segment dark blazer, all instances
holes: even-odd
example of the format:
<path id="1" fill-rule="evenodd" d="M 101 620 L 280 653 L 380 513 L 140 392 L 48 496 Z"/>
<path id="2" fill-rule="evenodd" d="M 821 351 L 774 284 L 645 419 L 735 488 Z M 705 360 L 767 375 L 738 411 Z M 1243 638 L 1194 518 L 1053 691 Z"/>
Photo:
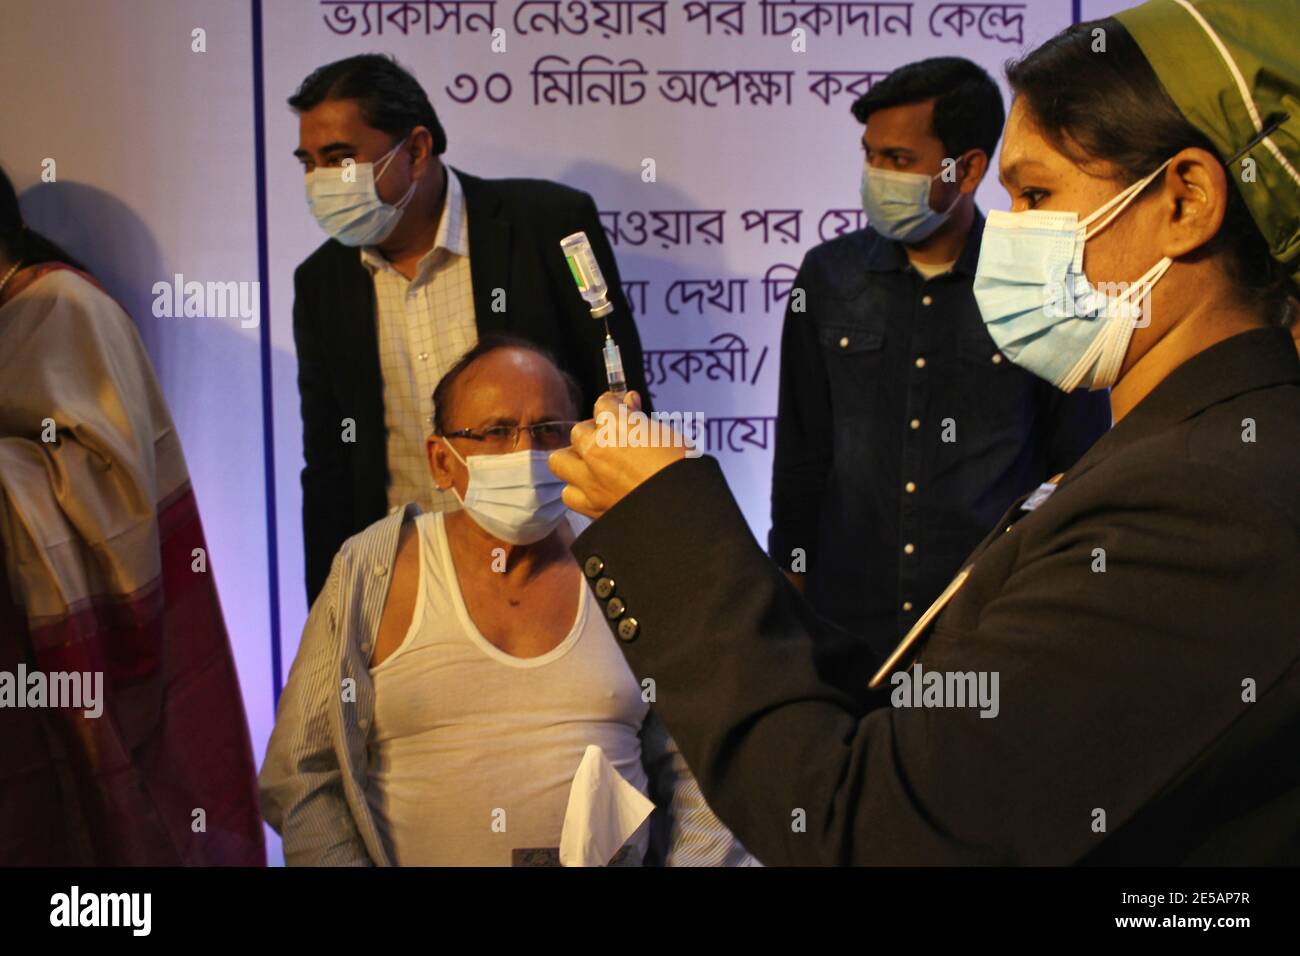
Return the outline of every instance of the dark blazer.
<path id="1" fill-rule="evenodd" d="M 329 572 L 331 560 L 344 540 L 387 514 L 387 449 L 372 278 L 361 262 L 359 250 L 330 239 L 322 245 L 295 270 L 294 335 L 297 353 L 305 464 L 302 474 L 306 584 L 309 604 L 315 600 Z M 605 328 L 581 298 L 558 245 L 561 238 L 580 229 L 586 231 L 610 289 L 614 310 L 607 319 L 620 350 L 629 387 L 646 396 L 641 344 L 610 247 L 591 195 L 553 182 L 527 179 L 484 180 L 458 170 L 466 208 L 473 296 L 478 334 L 507 331 L 546 346 L 581 383 L 588 409 L 607 386 L 601 353 Z M 494 289 L 506 289 L 504 312 L 492 311 Z M 344 418 L 355 422 L 355 442 L 342 442 Z"/>
<path id="2" fill-rule="evenodd" d="M 719 817 L 766 864 L 1128 863 L 1255 864 L 1300 863 L 1300 446 L 1300 361 L 1286 332 L 1261 328 L 1221 342 L 1180 366 L 1094 446 L 1032 512 L 1015 505 L 971 557 L 972 571 L 920 648 L 926 671 L 999 673 L 1000 712 L 988 719 L 972 708 L 891 707 L 892 686 L 865 691 L 874 663 L 839 632 L 821 626 L 757 545 L 712 459 L 681 460 L 654 476 L 581 534 L 572 550 L 590 577 L 614 581 L 613 627 L 636 676 L 656 679 L 658 709 Z"/>

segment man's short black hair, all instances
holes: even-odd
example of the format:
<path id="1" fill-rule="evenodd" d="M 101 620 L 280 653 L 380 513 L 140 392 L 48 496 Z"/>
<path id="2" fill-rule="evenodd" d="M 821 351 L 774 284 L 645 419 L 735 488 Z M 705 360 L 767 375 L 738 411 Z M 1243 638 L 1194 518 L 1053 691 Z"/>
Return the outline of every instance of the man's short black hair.
<path id="1" fill-rule="evenodd" d="M 307 77 L 288 101 L 289 106 L 299 113 L 310 110 L 327 100 L 356 99 L 363 119 L 368 125 L 398 138 L 405 137 L 417 126 L 426 127 L 432 135 L 434 155 L 440 155 L 446 151 L 446 135 L 424 90 L 416 79 L 391 57 L 379 54 L 362 54 L 333 62 L 318 68 Z"/>
<path id="2" fill-rule="evenodd" d="M 584 403 L 584 397 L 581 385 L 573 375 L 561 367 L 549 350 L 527 339 L 505 333 L 487 333 L 445 373 L 435 387 L 432 398 L 434 407 L 433 422 L 433 433 L 440 436 L 446 432 L 446 414 L 455 383 L 467 368 L 483 356 L 504 348 L 512 348 L 530 351 L 542 357 L 555 367 L 564 382 L 576 416 L 581 416 Z"/>
<path id="3" fill-rule="evenodd" d="M 1003 127 L 1005 115 L 1001 92 L 989 74 L 974 62 L 958 57 L 935 57 L 902 66 L 872 86 L 870 90 L 854 102 L 851 108 L 856 119 L 865 125 L 872 113 L 885 108 L 934 100 L 932 132 L 942 142 L 947 156 L 956 157 L 971 149 L 980 149 L 991 159 Z"/>

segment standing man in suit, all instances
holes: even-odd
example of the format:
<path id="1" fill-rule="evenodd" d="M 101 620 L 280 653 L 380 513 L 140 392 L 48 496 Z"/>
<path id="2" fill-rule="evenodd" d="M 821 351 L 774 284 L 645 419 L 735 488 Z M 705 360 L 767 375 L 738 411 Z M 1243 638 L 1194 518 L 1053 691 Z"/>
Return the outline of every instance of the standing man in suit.
<path id="1" fill-rule="evenodd" d="M 415 500 L 425 512 L 455 509 L 455 498 L 433 486 L 424 458 L 430 396 L 441 375 L 486 332 L 509 332 L 544 346 L 579 382 L 589 403 L 606 388 L 601 352 L 605 327 L 590 317 L 558 245 L 563 236 L 585 230 L 610 288 L 608 326 L 621 349 L 630 387 L 645 392 L 640 342 L 594 202 L 588 194 L 549 181 L 525 179 L 484 180 L 442 163 L 447 137 L 418 80 L 387 56 L 359 55 L 322 66 L 308 76 L 288 102 L 299 116 L 300 138 L 295 154 L 305 169 L 309 209 L 330 238 L 295 270 L 294 332 L 304 433 L 303 516 L 308 601 L 315 601 L 340 543 L 393 509 Z"/>
<path id="2" fill-rule="evenodd" d="M 788 308 L 783 329 L 769 552 L 822 617 L 859 634 L 883 654 L 914 624 L 1012 500 L 1073 464 L 1111 424 L 1105 391 L 1068 394 L 1004 359 L 981 320 L 972 288 L 985 222 L 974 200 L 998 141 L 1004 114 L 1000 91 L 981 66 L 960 57 L 936 57 L 900 67 L 855 102 L 852 114 L 864 125 L 862 199 L 870 225 L 817 246 L 807 253 L 795 284 L 807 293 L 803 309 Z"/>

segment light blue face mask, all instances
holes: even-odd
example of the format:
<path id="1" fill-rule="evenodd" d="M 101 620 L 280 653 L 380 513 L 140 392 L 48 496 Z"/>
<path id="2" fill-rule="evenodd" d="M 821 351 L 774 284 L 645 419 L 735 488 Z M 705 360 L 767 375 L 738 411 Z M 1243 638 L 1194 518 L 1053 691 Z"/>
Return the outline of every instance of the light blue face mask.
<path id="1" fill-rule="evenodd" d="M 1108 388 L 1115 383 L 1135 327 L 1148 325 L 1149 291 L 1172 263 L 1166 256 L 1133 283 L 1104 283 L 1094 288 L 1083 272 L 1084 244 L 1119 215 L 1140 192 L 1168 165 L 1168 160 L 1151 174 L 1130 185 L 1081 221 L 1076 213 L 1033 210 L 1018 212 L 989 211 L 972 291 L 990 336 L 1007 359 L 1068 392 L 1082 386 L 1092 390 Z"/>
<path id="2" fill-rule="evenodd" d="M 352 247 L 377 244 L 387 238 L 396 226 L 404 209 L 413 197 L 417 184 L 414 180 L 405 195 L 394 205 L 386 204 L 378 195 L 375 184 L 384 173 L 403 144 L 405 139 L 381 158 L 379 173 L 374 172 L 375 163 L 356 163 L 352 168 L 355 176 L 345 181 L 342 169 L 331 167 L 316 169 L 306 175 L 307 198 L 311 212 L 323 229 L 342 244 Z"/>
<path id="3" fill-rule="evenodd" d="M 505 454 L 481 454 L 462 457 L 445 437 L 444 444 L 469 472 L 465 497 L 452 489 L 471 519 L 492 536 L 512 544 L 531 544 L 549 535 L 559 524 L 568 511 L 561 497 L 566 484 L 549 471 L 549 452 L 539 449 L 524 449 Z"/>
<path id="4" fill-rule="evenodd" d="M 864 163 L 860 189 L 863 208 L 873 229 L 887 238 L 907 243 L 920 242 L 932 235 L 949 217 L 960 197 L 960 193 L 945 211 L 934 211 L 929 204 L 931 185 L 942 173 L 933 176 L 873 168 Z"/>

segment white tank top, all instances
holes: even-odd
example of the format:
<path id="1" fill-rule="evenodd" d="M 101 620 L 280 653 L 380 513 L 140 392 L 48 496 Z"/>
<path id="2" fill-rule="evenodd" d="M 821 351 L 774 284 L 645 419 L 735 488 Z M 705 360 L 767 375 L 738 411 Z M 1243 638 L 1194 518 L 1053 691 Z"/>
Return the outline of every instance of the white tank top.
<path id="1" fill-rule="evenodd" d="M 466 610 L 446 539 L 442 512 L 416 518 L 420 568 L 417 603 L 408 632 L 396 651 L 371 671 L 375 692 L 374 727 L 370 738 L 367 797 L 377 829 L 392 860 L 400 865 L 510 866 L 517 850 L 558 849 L 571 782 L 588 744 L 598 744 L 622 776 L 644 793 L 647 789 L 638 735 L 648 710 L 638 685 L 580 574 L 574 574 L 580 600 L 573 628 L 555 648 L 540 657 L 518 658 L 505 653 L 482 636 Z M 635 863 L 644 855 L 648 831 L 644 825 L 631 844 Z"/>

